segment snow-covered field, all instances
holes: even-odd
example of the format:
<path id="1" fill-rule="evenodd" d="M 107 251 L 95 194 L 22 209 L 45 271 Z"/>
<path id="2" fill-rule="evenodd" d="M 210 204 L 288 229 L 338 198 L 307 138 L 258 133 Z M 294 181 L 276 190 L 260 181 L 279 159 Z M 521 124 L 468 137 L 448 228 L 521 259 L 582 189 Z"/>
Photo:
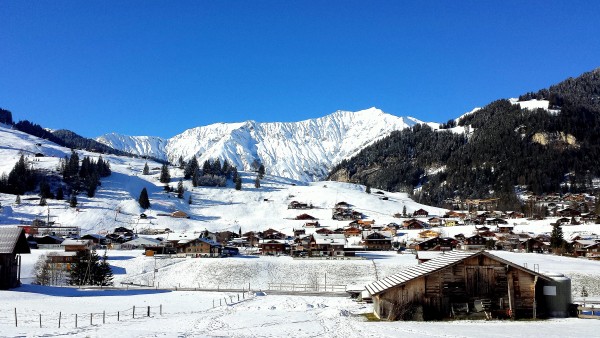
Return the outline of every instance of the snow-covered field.
<path id="1" fill-rule="evenodd" d="M 138 289 L 120 290 L 88 290 L 63 287 L 45 287 L 26 284 L 18 289 L 0 292 L 0 336 L 149 337 L 179 337 L 183 336 L 218 337 L 393 337 L 407 334 L 440 337 L 488 337 L 533 336 L 563 337 L 594 337 L 600 328 L 600 321 L 569 318 L 538 321 L 516 321 L 396 322 L 369 322 L 363 314 L 371 312 L 373 306 L 342 297 L 287 295 L 274 295 L 266 291 L 262 293 L 179 291 Z M 180 259 L 158 267 L 157 281 L 162 286 L 180 282 L 182 287 L 213 287 L 237 274 L 242 277 L 220 287 L 247 287 L 242 281 L 251 283 L 253 290 L 266 289 L 269 282 L 285 282 L 302 283 L 306 273 L 313 270 L 322 283 L 326 272 L 328 283 L 349 284 L 361 284 L 375 279 L 375 269 L 381 278 L 416 262 L 413 254 L 377 253 L 364 253 L 365 260 L 347 261 L 309 261 L 293 260 L 288 257 L 268 257 L 221 259 Z M 579 274 L 573 281 L 574 287 L 583 281 L 592 286 L 590 296 L 599 294 L 597 289 L 600 278 L 600 263 L 547 255 L 492 252 L 506 259 L 531 267 L 537 263 L 541 271 L 559 271 L 568 275 Z M 140 279 L 142 270 L 152 271 L 155 259 L 141 256 L 139 251 L 108 251 L 110 264 L 115 268 L 115 282 Z M 35 250 L 31 255 L 23 255 L 23 277 L 31 278 L 33 262 L 47 250 Z M 18 328 L 14 323 L 15 307 L 17 312 Z M 57 328 L 59 313 L 61 317 L 61 329 Z M 134 305 L 136 309 L 136 317 L 132 318 Z M 151 317 L 146 317 L 149 305 Z M 38 327 L 41 314 L 42 328 Z M 75 313 L 78 321 L 75 329 Z"/>

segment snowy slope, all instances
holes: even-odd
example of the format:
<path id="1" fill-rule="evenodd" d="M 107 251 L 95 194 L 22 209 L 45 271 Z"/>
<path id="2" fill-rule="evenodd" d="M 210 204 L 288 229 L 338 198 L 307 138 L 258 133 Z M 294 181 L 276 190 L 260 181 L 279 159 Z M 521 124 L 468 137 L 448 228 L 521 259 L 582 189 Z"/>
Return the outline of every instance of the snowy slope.
<path id="1" fill-rule="evenodd" d="M 163 144 L 158 141 L 154 144 L 141 137 L 132 137 L 113 134 L 104 135 L 96 140 L 114 148 L 142 155 L 154 154 L 155 157 L 175 161 L 181 156 L 186 160 L 197 155 L 200 162 L 215 158 L 226 159 L 242 170 L 252 170 L 252 164 L 257 162 L 265 165 L 267 173 L 277 176 L 290 178 L 307 182 L 321 179 L 326 176 L 330 168 L 344 159 L 353 156 L 366 146 L 396 130 L 400 130 L 422 122 L 416 119 L 399 117 L 387 114 L 375 108 L 355 112 L 339 111 L 324 117 L 297 122 L 284 122 L 262 123 L 251 121 L 227 124 L 221 123 L 190 129 L 168 140 L 162 150 L 159 146 Z"/>
<path id="2" fill-rule="evenodd" d="M 126 136 L 115 133 L 111 133 L 102 136 L 96 139 L 99 142 L 120 150 L 133 154 L 161 159 L 166 159 L 166 152 L 165 147 L 168 141 L 159 137 L 149 136 Z"/>

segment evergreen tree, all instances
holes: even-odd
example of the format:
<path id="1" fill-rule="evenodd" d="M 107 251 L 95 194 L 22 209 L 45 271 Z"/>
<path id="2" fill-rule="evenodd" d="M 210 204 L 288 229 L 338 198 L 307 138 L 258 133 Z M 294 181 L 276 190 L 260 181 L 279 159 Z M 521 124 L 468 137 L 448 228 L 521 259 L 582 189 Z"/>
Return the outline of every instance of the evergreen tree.
<path id="1" fill-rule="evenodd" d="M 53 198 L 54 196 L 52 195 L 50 186 L 48 182 L 44 179 L 43 178 L 39 185 L 40 193 L 40 197 L 45 198 Z"/>
<path id="2" fill-rule="evenodd" d="M 213 174 L 212 170 L 212 166 L 209 160 L 206 160 L 203 164 L 203 175 L 209 175 Z"/>
<path id="3" fill-rule="evenodd" d="M 182 199 L 184 196 L 184 191 L 183 181 L 180 179 L 177 186 L 177 198 Z"/>
<path id="4" fill-rule="evenodd" d="M 145 187 L 142 190 L 138 199 L 139 204 L 141 208 L 146 209 L 150 208 L 150 205 L 148 193 Z"/>
<path id="5" fill-rule="evenodd" d="M 225 175 L 227 179 L 230 178 L 231 170 L 231 166 L 228 161 L 227 159 L 224 159 L 222 167 L 222 171 L 224 175 Z"/>
<path id="6" fill-rule="evenodd" d="M 370 185 L 366 185 L 365 193 L 366 192 L 368 194 L 372 193 L 371 192 L 371 187 Z"/>
<path id="7" fill-rule="evenodd" d="M 555 250 L 561 249 L 563 247 L 564 239 L 563 232 L 560 223 L 557 222 L 553 224 L 553 227 L 550 240 L 551 248 Z"/>
<path id="8" fill-rule="evenodd" d="M 404 204 L 402 211 L 402 216 L 406 217 L 407 215 L 407 210 L 405 205 Z"/>
<path id="9" fill-rule="evenodd" d="M 222 175 L 222 169 L 221 164 L 219 159 L 218 158 L 213 161 L 211 166 L 212 174 L 215 175 Z"/>
<path id="10" fill-rule="evenodd" d="M 258 176 L 257 176 L 254 182 L 255 188 L 260 188 L 260 180 Z"/>
<path id="11" fill-rule="evenodd" d="M 180 156 L 178 160 L 178 164 L 180 169 L 185 169 L 183 168 L 187 165 L 186 164 L 182 156 Z"/>
<path id="12" fill-rule="evenodd" d="M 147 162 L 146 162 L 143 169 L 143 175 L 149 175 L 150 173 L 149 167 Z"/>
<path id="13" fill-rule="evenodd" d="M 196 169 L 193 174 L 192 177 L 192 183 L 193 187 L 197 187 L 198 185 L 198 181 L 200 177 L 199 170 L 200 169 Z"/>
<path id="14" fill-rule="evenodd" d="M 21 200 L 20 195 L 17 195 L 16 198 L 15 202 L 18 206 L 19 205 L 21 204 Z"/>
<path id="15" fill-rule="evenodd" d="M 163 164 L 161 170 L 159 181 L 162 183 L 169 183 L 171 178 L 170 175 L 169 169 L 167 165 L 168 164 Z"/>
<path id="16" fill-rule="evenodd" d="M 240 177 L 238 176 L 236 180 L 235 181 L 235 189 L 237 190 L 241 190 L 242 188 L 242 181 Z"/>
<path id="17" fill-rule="evenodd" d="M 265 168 L 263 164 L 260 164 L 259 168 L 258 169 L 258 175 L 259 179 L 263 179 L 265 174 Z"/>
<path id="18" fill-rule="evenodd" d="M 236 182 L 239 177 L 239 175 L 236 167 L 233 167 L 231 173 L 232 171 L 232 178 L 233 182 Z"/>
<path id="19" fill-rule="evenodd" d="M 46 198 L 42 197 L 40 199 L 39 205 L 41 206 L 45 206 L 47 205 L 47 201 Z"/>
<path id="20" fill-rule="evenodd" d="M 99 258 L 95 251 L 96 250 L 81 250 L 76 253 L 74 261 L 71 265 L 70 275 L 68 281 L 70 285 L 96 285 L 95 281 L 97 273 L 96 270 L 97 270 Z"/>
<path id="21" fill-rule="evenodd" d="M 188 200 L 188 204 L 191 205 L 192 203 L 192 197 L 190 193 Z"/>
<path id="22" fill-rule="evenodd" d="M 58 190 L 57 188 L 56 196 L 56 200 L 63 200 L 64 198 L 64 192 L 62 186 L 59 186 Z"/>
<path id="23" fill-rule="evenodd" d="M 76 207 L 78 202 L 77 203 L 77 199 L 75 193 L 71 193 L 70 202 L 69 200 L 70 207 L 74 208 Z"/>
<path id="24" fill-rule="evenodd" d="M 96 272 L 94 276 L 94 284 L 101 286 L 113 286 L 113 273 L 111 268 L 107 261 L 106 250 L 96 269 Z"/>
<path id="25" fill-rule="evenodd" d="M 184 178 L 186 179 L 190 179 L 196 172 L 199 168 L 199 165 L 195 156 L 193 156 L 187 163 L 184 170 Z"/>

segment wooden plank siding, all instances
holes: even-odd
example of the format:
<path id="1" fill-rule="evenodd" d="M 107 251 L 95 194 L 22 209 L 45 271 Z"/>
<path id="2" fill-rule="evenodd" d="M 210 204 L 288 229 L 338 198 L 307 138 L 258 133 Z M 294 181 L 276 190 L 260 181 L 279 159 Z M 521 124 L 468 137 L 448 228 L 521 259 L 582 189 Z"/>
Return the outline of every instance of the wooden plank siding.
<path id="1" fill-rule="evenodd" d="M 452 307 L 459 308 L 467 304 L 468 308 L 473 310 L 475 301 L 485 303 L 486 313 L 501 318 L 511 317 L 520 318 L 532 318 L 535 305 L 537 274 L 529 272 L 525 269 L 509 265 L 503 260 L 498 260 L 486 255 L 476 255 L 464 259 L 458 263 L 421 276 L 417 276 L 394 286 L 388 286 L 389 279 L 380 285 L 388 288 L 373 295 L 375 313 L 380 319 L 397 320 L 401 319 L 410 320 L 436 320 L 453 317 Z"/>

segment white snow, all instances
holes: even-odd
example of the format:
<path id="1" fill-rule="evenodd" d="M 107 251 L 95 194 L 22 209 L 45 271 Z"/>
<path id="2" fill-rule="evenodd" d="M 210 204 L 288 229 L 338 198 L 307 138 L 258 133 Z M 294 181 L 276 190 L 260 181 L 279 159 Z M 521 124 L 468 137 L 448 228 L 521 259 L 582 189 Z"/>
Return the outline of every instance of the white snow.
<path id="1" fill-rule="evenodd" d="M 275 176 L 290 178 L 306 182 L 323 179 L 333 165 L 358 153 L 361 149 L 386 136 L 395 130 L 400 130 L 423 122 L 411 117 L 399 117 L 387 114 L 375 107 L 355 112 L 338 111 L 324 117 L 296 122 L 284 122 L 262 123 L 251 121 L 239 123 L 219 123 L 190 129 L 167 140 L 166 144 L 161 140 L 133 137 L 115 134 L 104 135 L 96 140 L 115 148 L 141 155 L 150 155 L 175 162 L 180 156 L 187 160 L 196 155 L 201 164 L 208 159 L 226 159 L 242 170 L 252 170 L 252 164 L 256 162 L 264 164 L 268 173 Z"/>

